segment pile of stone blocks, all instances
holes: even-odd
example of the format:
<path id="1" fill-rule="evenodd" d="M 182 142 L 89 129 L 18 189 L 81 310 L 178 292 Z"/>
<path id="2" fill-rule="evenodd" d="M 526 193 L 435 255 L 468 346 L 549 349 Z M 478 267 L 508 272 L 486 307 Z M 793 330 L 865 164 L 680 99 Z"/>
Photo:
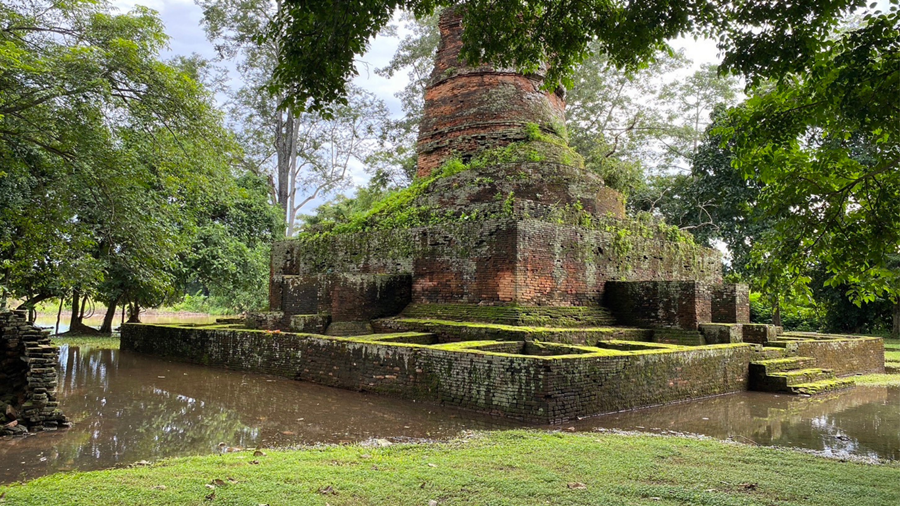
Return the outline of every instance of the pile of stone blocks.
<path id="1" fill-rule="evenodd" d="M 59 403 L 56 396 L 58 380 L 58 367 L 59 349 L 50 342 L 49 333 L 29 323 L 24 312 L 13 311 L 0 313 L 0 435 L 15 435 L 70 426 L 70 422 L 58 409 Z"/>

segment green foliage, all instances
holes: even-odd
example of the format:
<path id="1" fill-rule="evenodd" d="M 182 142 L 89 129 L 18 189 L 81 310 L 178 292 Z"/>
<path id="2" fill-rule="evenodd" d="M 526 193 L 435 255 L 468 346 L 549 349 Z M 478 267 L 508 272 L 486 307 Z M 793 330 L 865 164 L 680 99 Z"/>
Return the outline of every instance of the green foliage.
<path id="1" fill-rule="evenodd" d="M 796 304 L 788 301 L 779 305 L 783 327 L 789 331 L 809 331 L 816 332 L 824 330 L 823 310 L 814 303 Z M 756 292 L 751 292 L 750 301 L 751 321 L 755 323 L 773 324 L 773 317 L 774 309 L 769 299 Z"/>
<path id="2" fill-rule="evenodd" d="M 900 93 L 900 13 L 895 5 L 890 13 L 869 14 L 861 25 L 816 43 L 817 52 L 803 59 L 805 65 L 774 83 L 762 85 L 745 105 L 732 111 L 730 124 L 717 132 L 734 147 L 734 164 L 744 176 L 762 183 L 758 204 L 775 223 L 754 245 L 753 254 L 765 282 L 776 283 L 778 278 L 799 276 L 807 269 L 812 258 L 822 263 L 827 271 L 826 286 L 847 286 L 856 303 L 870 302 L 881 296 L 895 299 L 900 296 L 900 269 L 896 269 L 900 240 L 900 213 L 896 212 L 900 193 L 900 119 L 897 115 L 896 100 Z"/>
<path id="3" fill-rule="evenodd" d="M 803 67 L 823 45 L 826 36 L 840 16 L 863 4 L 858 0 L 820 0 L 800 3 L 761 2 L 736 5 L 722 0 L 621 2 L 596 1 L 575 3 L 556 0 L 467 0 L 461 7 L 465 27 L 461 56 L 470 63 L 489 62 L 499 67 L 514 67 L 523 73 L 534 72 L 544 63 L 548 64 L 546 86 L 552 90 L 560 83 L 569 85 L 572 72 L 593 52 L 601 53 L 618 67 L 635 67 L 651 58 L 658 49 L 665 47 L 665 41 L 687 33 L 701 34 L 716 38 L 725 58 L 725 67 L 753 78 L 762 75 L 781 75 Z M 395 9 L 405 9 L 420 18 L 434 13 L 438 8 L 458 4 L 447 0 L 367 0 L 357 3 L 284 1 L 266 36 L 282 45 L 284 55 L 275 71 L 272 87 L 290 96 L 289 105 L 297 109 L 324 110 L 346 98 L 348 84 L 355 74 L 354 57 L 365 52 L 371 39 L 388 24 Z"/>
<path id="4" fill-rule="evenodd" d="M 348 199 L 335 204 L 322 214 L 329 219 L 313 219 L 308 222 L 315 226 L 303 234 L 334 233 L 350 233 L 373 229 L 384 229 L 407 228 L 448 221 L 471 220 L 485 218 L 477 213 L 457 215 L 439 210 L 415 205 L 418 198 L 424 194 L 435 181 L 469 170 L 474 170 L 501 164 L 549 161 L 564 162 L 567 156 L 575 159 L 574 163 L 580 162 L 578 155 L 569 151 L 565 144 L 555 137 L 542 134 L 537 125 L 528 125 L 528 134 L 532 141 L 512 143 L 504 147 L 485 150 L 466 163 L 457 158 L 446 161 L 441 168 L 426 178 L 415 180 L 409 187 L 375 195 L 363 192 L 363 200 L 352 201 Z M 515 196 L 511 193 L 504 197 L 504 214 L 511 214 Z M 333 213 L 329 210 L 348 205 L 354 213 Z M 381 197 L 377 200 L 370 197 Z"/>
<path id="5" fill-rule="evenodd" d="M 62 3 L 33 0 L 0 6 L 0 63 L 0 165 L 0 256 L 5 260 L 1 278 L 14 295 L 38 299 L 51 296 L 62 297 L 75 292 L 112 303 L 125 301 L 142 306 L 153 306 L 178 299 L 187 277 L 185 259 L 203 241 L 224 237 L 222 232 L 258 224 L 247 218 L 263 208 L 236 185 L 231 169 L 240 152 L 213 106 L 212 94 L 192 78 L 202 68 L 197 60 L 161 61 L 158 55 L 168 40 L 154 11 L 139 7 L 127 14 L 113 13 L 107 3 L 86 1 Z M 232 235 L 245 242 L 261 233 L 245 229 Z"/>

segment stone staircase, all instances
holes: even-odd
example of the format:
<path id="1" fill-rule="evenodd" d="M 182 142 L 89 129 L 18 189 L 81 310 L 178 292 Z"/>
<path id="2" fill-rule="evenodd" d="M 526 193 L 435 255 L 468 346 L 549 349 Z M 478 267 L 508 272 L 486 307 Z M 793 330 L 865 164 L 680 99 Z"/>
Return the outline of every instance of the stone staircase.
<path id="1" fill-rule="evenodd" d="M 836 378 L 832 370 L 813 367 L 816 360 L 810 357 L 786 357 L 782 358 L 769 358 L 750 362 L 750 390 L 769 392 L 781 392 L 810 395 L 828 392 L 848 387 L 853 385 L 853 380 Z"/>

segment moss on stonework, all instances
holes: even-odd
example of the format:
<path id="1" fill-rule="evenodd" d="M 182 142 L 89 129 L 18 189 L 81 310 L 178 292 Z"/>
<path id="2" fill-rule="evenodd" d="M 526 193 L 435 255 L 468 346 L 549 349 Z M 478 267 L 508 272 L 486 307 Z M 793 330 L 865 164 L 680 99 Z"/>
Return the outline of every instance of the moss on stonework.
<path id="1" fill-rule="evenodd" d="M 492 214 L 461 213 L 431 205 L 417 203 L 435 182 L 466 171 L 477 170 L 499 165 L 533 163 L 541 163 L 569 165 L 580 169 L 584 169 L 584 161 L 560 136 L 543 134 L 537 124 L 528 124 L 523 135 L 528 141 L 510 143 L 503 147 L 491 148 L 478 153 L 465 164 L 459 157 L 448 160 L 430 176 L 415 181 L 408 187 L 392 193 L 374 204 L 368 211 L 355 214 L 345 223 L 326 222 L 300 234 L 297 239 L 301 241 L 331 233 L 344 234 L 376 229 L 401 229 L 459 221 L 495 218 Z M 476 176 L 469 184 L 476 187 L 492 184 L 494 179 Z M 506 194 L 503 210 L 513 214 L 514 193 Z"/>

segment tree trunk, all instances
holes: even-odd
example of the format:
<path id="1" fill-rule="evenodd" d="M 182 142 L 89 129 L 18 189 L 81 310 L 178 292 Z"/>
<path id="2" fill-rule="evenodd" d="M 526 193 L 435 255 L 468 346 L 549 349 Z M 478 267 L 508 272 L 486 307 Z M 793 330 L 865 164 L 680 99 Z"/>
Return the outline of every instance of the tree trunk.
<path id="1" fill-rule="evenodd" d="M 70 331 L 76 327 L 76 326 L 83 325 L 82 318 L 82 312 L 80 311 L 81 295 L 80 291 L 76 288 L 73 292 L 72 301 L 72 308 L 69 327 L 70 327 Z"/>
<path id="2" fill-rule="evenodd" d="M 773 310 L 773 325 L 778 326 L 782 326 L 782 321 L 780 309 L 780 302 L 776 297 Z"/>
<path id="3" fill-rule="evenodd" d="M 289 112 L 284 113 L 278 112 L 277 118 L 275 146 L 276 154 L 277 187 L 276 192 L 278 203 L 282 209 L 287 223 L 286 233 L 289 237 L 293 230 L 293 216 L 291 216 L 290 196 L 292 177 L 293 160 L 295 152 L 294 116 Z"/>
<path id="4" fill-rule="evenodd" d="M 70 320 L 69 330 L 62 334 L 94 335 L 98 335 L 99 333 L 96 329 L 89 327 L 83 323 L 84 312 L 84 308 L 87 302 L 88 297 L 86 296 L 82 297 L 79 290 L 75 290 L 72 299 L 72 312 Z"/>
<path id="5" fill-rule="evenodd" d="M 893 307 L 892 320 L 892 325 L 891 338 L 896 339 L 900 339 L 900 297 L 894 303 Z"/>
<path id="6" fill-rule="evenodd" d="M 140 306 L 136 303 L 129 304 L 128 319 L 127 323 L 140 323 Z"/>
<path id="7" fill-rule="evenodd" d="M 98 332 L 105 334 L 112 334 L 112 325 L 118 303 L 122 296 L 117 296 L 114 300 L 110 301 L 110 303 L 108 307 L 101 326 Z"/>

